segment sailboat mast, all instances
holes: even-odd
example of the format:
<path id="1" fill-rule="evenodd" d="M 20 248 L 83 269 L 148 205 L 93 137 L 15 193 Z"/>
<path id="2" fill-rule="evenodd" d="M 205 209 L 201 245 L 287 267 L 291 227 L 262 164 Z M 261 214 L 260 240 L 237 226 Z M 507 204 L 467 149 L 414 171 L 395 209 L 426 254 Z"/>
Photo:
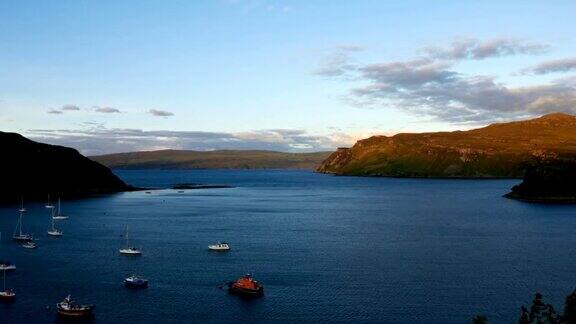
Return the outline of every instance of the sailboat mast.
<path id="1" fill-rule="evenodd" d="M 128 225 L 126 225 L 126 231 L 125 235 L 126 239 L 126 246 L 129 247 L 129 238 Z"/>
<path id="2" fill-rule="evenodd" d="M 61 212 L 60 211 L 60 196 L 58 199 L 58 214 L 59 216 Z"/>

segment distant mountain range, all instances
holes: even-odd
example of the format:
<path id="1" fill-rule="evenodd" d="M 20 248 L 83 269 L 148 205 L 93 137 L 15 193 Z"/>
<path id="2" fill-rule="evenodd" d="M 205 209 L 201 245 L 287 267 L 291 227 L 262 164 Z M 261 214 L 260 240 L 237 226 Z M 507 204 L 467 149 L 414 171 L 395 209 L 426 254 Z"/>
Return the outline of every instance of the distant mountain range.
<path id="1" fill-rule="evenodd" d="M 576 116 L 560 113 L 553 113 L 534 119 L 529 120 L 495 124 L 482 128 L 467 131 L 403 134 L 392 136 L 375 136 L 358 141 L 353 147 L 339 149 L 328 157 L 316 170 L 319 172 L 341 175 L 419 177 L 469 177 L 488 178 L 511 177 L 517 178 L 522 177 L 527 164 L 541 160 L 554 160 L 559 158 L 572 159 L 576 156 Z"/>
<path id="2" fill-rule="evenodd" d="M 45 200 L 49 192 L 55 198 L 60 195 L 64 198 L 77 197 L 95 194 L 119 192 L 133 189 L 117 177 L 106 167 L 83 156 L 77 151 L 71 148 L 46 144 L 35 142 L 15 133 L 0 132 L 0 146 L 2 150 L 2 156 L 0 160 L 0 202 L 19 202 L 22 195 L 27 200 Z"/>
<path id="3" fill-rule="evenodd" d="M 93 160 L 111 168 L 122 169 L 308 169 L 313 170 L 332 153 L 330 152 L 300 153 L 292 153 L 258 150 L 227 150 L 205 151 L 177 150 L 161 150 L 159 151 L 152 151 L 112 154 L 89 157 Z"/>

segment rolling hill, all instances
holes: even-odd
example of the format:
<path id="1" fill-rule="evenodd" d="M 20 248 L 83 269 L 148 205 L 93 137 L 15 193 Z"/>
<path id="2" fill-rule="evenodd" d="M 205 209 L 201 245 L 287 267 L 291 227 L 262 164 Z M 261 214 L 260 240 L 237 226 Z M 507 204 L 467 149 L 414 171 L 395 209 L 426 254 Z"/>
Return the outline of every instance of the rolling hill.
<path id="1" fill-rule="evenodd" d="M 535 119 L 493 124 L 482 128 L 466 131 L 423 133 L 404 133 L 391 136 L 375 136 L 358 141 L 353 147 L 339 149 L 328 157 L 316 170 L 319 172 L 341 175 L 370 176 L 425 177 L 474 177 L 481 178 L 522 177 L 527 163 L 539 160 L 553 160 L 560 157 L 571 159 L 576 155 L 576 116 L 560 113 L 553 113 Z"/>
<path id="2" fill-rule="evenodd" d="M 256 150 L 227 150 L 205 151 L 177 150 L 161 150 L 159 151 L 151 151 L 113 154 L 89 157 L 93 160 L 111 168 L 124 169 L 308 169 L 312 170 L 319 166 L 321 162 L 329 156 L 331 152 L 299 153 L 290 153 Z"/>

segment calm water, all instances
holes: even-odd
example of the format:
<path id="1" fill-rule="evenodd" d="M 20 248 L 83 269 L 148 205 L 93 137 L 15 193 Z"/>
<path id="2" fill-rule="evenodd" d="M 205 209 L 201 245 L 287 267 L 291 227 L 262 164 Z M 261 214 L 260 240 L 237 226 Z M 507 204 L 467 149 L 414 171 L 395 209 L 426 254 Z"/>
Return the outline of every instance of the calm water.
<path id="1" fill-rule="evenodd" d="M 520 305 L 529 302 L 536 289 L 560 309 L 564 298 L 576 285 L 576 207 L 531 205 L 500 198 L 516 181 L 465 181 L 335 177 L 298 171 L 118 171 L 121 178 L 134 185 L 160 187 L 182 182 L 235 185 L 232 189 L 189 190 L 182 194 L 172 190 L 126 193 L 106 197 L 64 202 L 63 209 L 72 218 L 61 225 L 66 235 L 58 240 L 44 235 L 48 224 L 47 211 L 39 204 L 30 204 L 24 225 L 40 239 L 36 250 L 25 250 L 9 241 L 17 216 L 16 207 L 0 208 L 0 230 L 4 233 L 0 247 L 0 259 L 8 259 L 17 264 L 17 271 L 8 275 L 8 284 L 18 292 L 18 301 L 10 305 L 0 304 L 0 323 L 57 323 L 53 305 L 70 292 L 78 301 L 97 304 L 95 323 L 166 322 L 295 322 L 306 321 L 416 323 L 468 323 L 475 314 L 486 314 L 492 323 L 516 322 Z M 217 286 L 250 271 L 265 287 L 265 297 L 257 300 L 244 300 L 228 294 Z M 123 243 L 123 228 L 128 222 L 136 245 L 144 250 L 143 258 L 129 258 L 118 255 L 117 250 Z M 150 289 L 133 292 L 122 287 L 122 278 L 134 272 L 150 278 Z M 209 253 L 206 245 L 219 240 L 230 242 L 234 250 L 226 254 Z"/>

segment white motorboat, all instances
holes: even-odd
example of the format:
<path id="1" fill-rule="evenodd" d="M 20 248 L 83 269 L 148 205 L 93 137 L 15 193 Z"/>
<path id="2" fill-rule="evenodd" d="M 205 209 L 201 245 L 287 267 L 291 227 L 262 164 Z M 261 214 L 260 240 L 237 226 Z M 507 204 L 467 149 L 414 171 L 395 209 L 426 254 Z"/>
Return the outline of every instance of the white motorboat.
<path id="1" fill-rule="evenodd" d="M 0 261 L 0 271 L 11 271 L 16 270 L 16 266 L 13 264 L 7 261 Z"/>
<path id="2" fill-rule="evenodd" d="M 142 254 L 141 250 L 135 247 L 130 245 L 129 240 L 129 238 L 128 225 L 126 225 L 125 231 L 126 247 L 124 248 L 119 249 L 119 252 L 124 255 L 140 256 Z"/>
<path id="3" fill-rule="evenodd" d="M 218 251 L 226 251 L 230 250 L 230 247 L 228 243 L 222 242 L 218 242 L 217 244 L 209 245 L 208 244 L 208 248 L 209 250 Z"/>
<path id="4" fill-rule="evenodd" d="M 27 242 L 24 243 L 20 245 L 23 246 L 21 247 L 28 249 L 35 249 L 37 246 L 35 242 L 31 241 Z"/>

